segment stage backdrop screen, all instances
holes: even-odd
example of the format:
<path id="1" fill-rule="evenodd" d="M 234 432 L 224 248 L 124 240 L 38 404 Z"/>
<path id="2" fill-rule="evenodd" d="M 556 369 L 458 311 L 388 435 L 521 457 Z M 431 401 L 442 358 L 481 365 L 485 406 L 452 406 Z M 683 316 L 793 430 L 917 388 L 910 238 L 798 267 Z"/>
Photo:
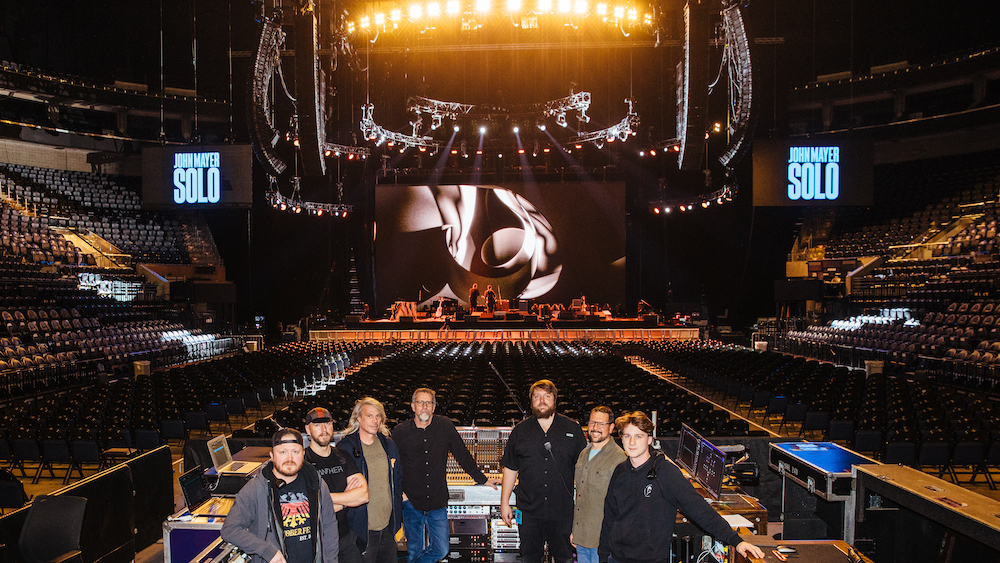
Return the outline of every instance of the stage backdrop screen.
<path id="1" fill-rule="evenodd" d="M 377 305 L 381 311 L 397 300 L 427 303 L 439 297 L 455 298 L 466 308 L 471 284 L 477 283 L 482 294 L 491 284 L 501 299 L 532 299 L 539 303 L 569 303 L 585 295 L 588 304 L 615 305 L 624 300 L 625 276 L 625 191 L 624 182 L 577 182 L 569 183 L 417 186 L 381 185 L 376 188 L 376 283 Z"/>
<path id="2" fill-rule="evenodd" d="M 252 155 L 250 145 L 220 145 L 216 146 L 197 146 L 144 148 L 142 152 L 142 176 L 143 208 L 159 210 L 178 209 L 249 208 L 252 204 L 252 182 L 251 175 Z"/>
<path id="3" fill-rule="evenodd" d="M 872 204 L 873 192 L 873 145 L 869 140 L 825 138 L 820 140 L 758 140 L 753 143 L 753 194 L 755 206 L 867 206 Z"/>

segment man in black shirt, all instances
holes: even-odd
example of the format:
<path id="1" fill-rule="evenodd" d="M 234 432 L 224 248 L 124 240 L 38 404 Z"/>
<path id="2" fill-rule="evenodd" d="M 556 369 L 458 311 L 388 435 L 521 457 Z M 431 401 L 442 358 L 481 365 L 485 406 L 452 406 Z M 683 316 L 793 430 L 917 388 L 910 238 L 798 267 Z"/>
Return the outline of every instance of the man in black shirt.
<path id="1" fill-rule="evenodd" d="M 361 563 L 361 558 L 354 533 L 349 528 L 346 507 L 356 507 L 368 502 L 368 489 L 366 480 L 351 457 L 332 446 L 333 430 L 332 415 L 326 408 L 317 407 L 308 412 L 305 417 L 305 429 L 311 441 L 305 452 L 305 460 L 314 466 L 328 486 L 336 513 L 340 538 L 338 563 Z"/>
<path id="2" fill-rule="evenodd" d="M 572 488 L 576 460 L 587 443 L 580 424 L 555 411 L 557 388 L 550 380 L 539 380 L 532 385 L 529 392 L 533 416 L 516 425 L 508 440 L 501 462 L 503 469 L 501 500 L 501 517 L 509 527 L 514 519 L 514 514 L 509 501 L 517 480 L 516 503 L 521 513 L 519 528 L 522 559 L 524 563 L 540 563 L 546 542 L 556 563 L 566 563 L 572 560 L 572 547 L 570 541 L 573 519 L 573 497 Z"/>
<path id="3" fill-rule="evenodd" d="M 446 473 L 446 466 L 449 452 L 477 484 L 496 487 L 497 481 L 486 477 L 478 467 L 451 420 L 445 417 L 433 414 L 436 404 L 436 393 L 428 388 L 421 388 L 414 391 L 411 404 L 415 417 L 398 425 L 392 431 L 399 450 L 403 473 L 403 526 L 407 541 L 408 563 L 435 563 L 447 556 L 449 545 L 449 529 L 447 518 L 448 491 Z M 427 544 L 423 541 L 426 530 Z"/>
<path id="4" fill-rule="evenodd" d="M 600 552 L 610 552 L 608 563 L 669 563 L 671 540 L 678 510 L 717 540 L 736 546 L 737 552 L 748 559 L 752 556 L 763 560 L 764 554 L 757 546 L 740 540 L 739 536 L 693 487 L 674 464 L 660 453 L 652 450 L 653 422 L 643 413 L 637 411 L 617 418 L 616 423 L 628 459 L 620 463 L 613 473 L 606 497 L 600 545 Z"/>

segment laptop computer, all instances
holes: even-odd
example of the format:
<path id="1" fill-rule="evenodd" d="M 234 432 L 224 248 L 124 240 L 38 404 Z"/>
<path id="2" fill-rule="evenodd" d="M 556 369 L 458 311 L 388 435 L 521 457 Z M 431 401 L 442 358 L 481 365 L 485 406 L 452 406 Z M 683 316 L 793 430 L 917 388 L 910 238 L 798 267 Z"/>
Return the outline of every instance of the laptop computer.
<path id="1" fill-rule="evenodd" d="M 221 435 L 208 441 L 207 444 L 216 473 L 220 475 L 227 474 L 249 475 L 255 471 L 261 466 L 261 462 L 243 461 L 233 461 L 231 453 L 225 435 Z"/>
<path id="2" fill-rule="evenodd" d="M 212 497 L 211 493 L 206 486 L 202 476 L 203 471 L 200 465 L 180 476 L 178 480 L 188 510 L 193 516 L 212 517 L 225 517 L 232 507 L 235 499 L 229 498 Z"/>

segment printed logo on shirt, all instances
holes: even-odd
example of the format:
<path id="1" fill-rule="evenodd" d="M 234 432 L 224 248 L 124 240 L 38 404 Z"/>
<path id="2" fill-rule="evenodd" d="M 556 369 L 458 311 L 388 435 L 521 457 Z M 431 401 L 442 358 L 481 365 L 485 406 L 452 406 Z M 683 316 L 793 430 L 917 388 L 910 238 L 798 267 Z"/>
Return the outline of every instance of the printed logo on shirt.
<path id="1" fill-rule="evenodd" d="M 310 511 L 309 503 L 305 494 L 294 492 L 280 495 L 280 500 L 282 516 L 282 523 L 286 538 L 297 537 L 302 541 L 311 539 L 311 527 L 309 523 Z"/>
<path id="2" fill-rule="evenodd" d="M 645 488 L 643 493 L 646 498 L 648 498 L 651 496 L 652 488 L 652 484 L 647 484 Z"/>
<path id="3" fill-rule="evenodd" d="M 565 434 L 568 437 L 572 438 L 576 435 L 573 433 L 569 432 Z"/>

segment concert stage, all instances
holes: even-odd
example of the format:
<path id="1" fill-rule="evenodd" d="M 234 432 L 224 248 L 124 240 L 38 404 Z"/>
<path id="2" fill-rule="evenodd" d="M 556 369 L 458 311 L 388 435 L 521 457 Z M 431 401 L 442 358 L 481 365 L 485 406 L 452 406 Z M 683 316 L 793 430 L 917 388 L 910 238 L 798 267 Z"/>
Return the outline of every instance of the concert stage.
<path id="1" fill-rule="evenodd" d="M 456 341 L 497 340 L 501 341 L 564 340 L 614 341 L 619 340 L 697 340 L 701 330 L 697 327 L 662 327 L 643 319 L 584 320 L 553 321 L 548 323 L 532 320 L 504 320 L 482 319 L 457 321 L 453 319 L 420 320 L 395 321 L 360 321 L 348 322 L 345 329 L 321 330 L 310 330 L 310 340 L 420 341 Z"/>

